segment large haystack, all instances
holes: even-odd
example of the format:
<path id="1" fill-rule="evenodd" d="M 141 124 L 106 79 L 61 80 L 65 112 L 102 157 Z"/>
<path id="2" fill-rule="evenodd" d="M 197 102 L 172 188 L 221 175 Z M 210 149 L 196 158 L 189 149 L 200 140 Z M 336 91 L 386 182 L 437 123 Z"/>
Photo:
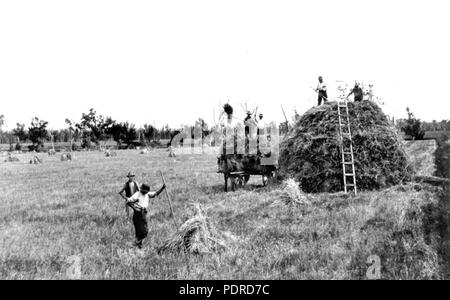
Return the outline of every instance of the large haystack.
<path id="1" fill-rule="evenodd" d="M 341 159 L 338 110 L 336 101 L 329 104 L 313 108 L 306 112 L 296 123 L 283 141 L 280 147 L 280 158 L 279 162 L 281 174 L 288 175 L 299 181 L 302 189 L 306 192 L 331 192 L 343 190 L 343 179 Z M 401 140 L 383 112 L 374 102 L 367 101 L 356 103 L 348 102 L 353 144 L 357 185 L 359 189 L 371 190 L 395 184 L 411 179 L 412 171 L 408 164 L 407 155 L 403 148 Z"/>

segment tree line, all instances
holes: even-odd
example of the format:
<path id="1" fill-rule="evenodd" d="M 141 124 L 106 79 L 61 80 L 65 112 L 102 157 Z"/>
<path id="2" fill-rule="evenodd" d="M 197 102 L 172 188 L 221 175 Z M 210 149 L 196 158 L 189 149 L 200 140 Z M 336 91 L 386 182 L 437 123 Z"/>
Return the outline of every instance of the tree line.
<path id="1" fill-rule="evenodd" d="M 27 126 L 21 123 L 17 123 L 15 128 L 9 131 L 1 131 L 5 121 L 5 116 L 0 114 L 0 144 L 10 144 L 10 150 L 21 150 L 24 143 L 32 143 L 28 146 L 28 150 L 33 150 L 40 151 L 44 146 L 44 142 L 65 143 L 70 143 L 73 150 L 79 147 L 84 148 L 100 147 L 108 141 L 114 140 L 117 144 L 118 148 L 130 148 L 138 146 L 148 146 L 163 139 L 170 140 L 179 130 L 171 128 L 167 124 L 161 128 L 156 128 L 149 124 L 144 124 L 143 127 L 137 128 L 134 124 L 127 122 L 119 122 L 111 118 L 98 114 L 92 107 L 87 113 L 83 113 L 78 122 L 70 119 L 65 120 L 66 128 L 55 130 L 48 129 L 48 122 L 35 116 Z M 201 119 L 198 120 L 195 126 L 203 126 L 207 129 L 207 124 Z"/>

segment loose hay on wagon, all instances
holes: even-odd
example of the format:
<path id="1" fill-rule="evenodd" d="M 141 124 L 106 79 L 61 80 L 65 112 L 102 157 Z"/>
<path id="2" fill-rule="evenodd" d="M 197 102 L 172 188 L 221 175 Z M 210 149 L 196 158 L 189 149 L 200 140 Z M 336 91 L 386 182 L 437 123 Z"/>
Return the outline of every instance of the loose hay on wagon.
<path id="1" fill-rule="evenodd" d="M 263 143 L 267 143 L 267 140 L 259 139 L 263 136 L 253 137 L 244 134 L 242 129 L 239 125 L 231 134 L 224 132 L 223 135 L 225 138 L 221 147 L 221 153 L 218 158 L 217 162 L 218 166 L 218 173 L 224 174 L 224 190 L 228 192 L 228 179 L 230 179 L 232 191 L 234 191 L 238 185 L 243 186 L 249 181 L 251 175 L 258 175 L 262 176 L 262 180 L 263 186 L 267 185 L 268 181 L 275 176 L 278 166 L 278 162 L 277 158 L 270 147 L 263 147 Z M 251 152 L 252 144 L 257 147 Z"/>

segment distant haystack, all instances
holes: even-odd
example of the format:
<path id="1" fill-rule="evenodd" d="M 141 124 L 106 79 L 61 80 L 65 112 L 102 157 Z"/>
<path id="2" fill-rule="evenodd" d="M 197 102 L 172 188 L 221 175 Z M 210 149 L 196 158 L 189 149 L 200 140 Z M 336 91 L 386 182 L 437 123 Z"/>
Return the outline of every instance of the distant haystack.
<path id="1" fill-rule="evenodd" d="M 11 153 L 8 153 L 8 155 L 5 161 L 6 162 L 16 162 L 21 161 L 16 157 L 12 156 Z"/>
<path id="2" fill-rule="evenodd" d="M 48 149 L 48 155 L 51 156 L 56 155 L 56 151 L 54 149 L 50 149 L 49 151 Z"/>
<path id="3" fill-rule="evenodd" d="M 71 153 L 65 153 L 61 155 L 61 161 L 71 161 L 72 159 L 72 157 Z"/>
<path id="4" fill-rule="evenodd" d="M 143 148 L 145 149 L 140 150 L 140 154 L 145 154 L 149 152 L 149 149 L 147 148 Z"/>
<path id="5" fill-rule="evenodd" d="M 300 117 L 281 144 L 279 162 L 281 175 L 293 178 L 299 182 L 302 190 L 308 193 L 313 192 L 334 192 L 343 190 L 343 174 L 341 152 L 341 141 L 339 133 L 339 124 L 337 102 L 332 102 L 327 105 L 312 108 Z M 410 180 L 413 174 L 400 138 L 381 109 L 374 103 L 370 101 L 363 101 L 358 103 L 352 102 L 348 103 L 355 161 L 356 181 L 359 189 L 370 190 L 381 188 Z"/>
<path id="6" fill-rule="evenodd" d="M 158 249 L 158 253 L 161 254 L 168 252 L 179 254 L 181 253 L 200 254 L 223 251 L 227 249 L 226 241 L 232 238 L 229 234 L 219 232 L 215 228 L 200 207 L 197 203 L 196 208 L 197 211 L 195 216 L 187 220 L 180 228 L 176 234 L 175 234 Z"/>
<path id="7" fill-rule="evenodd" d="M 107 150 L 104 152 L 106 157 L 116 157 L 117 155 L 117 153 L 115 151 L 111 150 Z"/>
<path id="8" fill-rule="evenodd" d="M 32 159 L 30 159 L 29 163 L 32 164 L 41 164 L 42 162 L 42 161 L 39 157 L 35 156 L 33 156 Z"/>

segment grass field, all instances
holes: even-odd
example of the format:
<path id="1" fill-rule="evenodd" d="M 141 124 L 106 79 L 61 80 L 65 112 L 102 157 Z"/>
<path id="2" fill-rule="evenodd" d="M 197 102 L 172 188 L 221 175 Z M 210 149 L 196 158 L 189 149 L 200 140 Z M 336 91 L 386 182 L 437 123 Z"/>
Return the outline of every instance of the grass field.
<path id="1" fill-rule="evenodd" d="M 250 185 L 235 192 L 223 193 L 223 177 L 216 173 L 216 159 L 214 155 L 181 155 L 176 158 L 169 158 L 165 150 L 156 150 L 142 156 L 138 151 L 118 151 L 118 157 L 106 158 L 102 152 L 75 152 L 73 162 L 60 162 L 58 156 L 37 155 L 43 159 L 42 165 L 26 164 L 32 154 L 15 155 L 22 161 L 5 163 L 0 156 L 0 279 L 71 279 L 73 264 L 78 259 L 81 279 L 358 279 L 367 279 L 366 273 L 372 264 L 368 257 L 379 257 L 381 265 L 381 279 L 426 279 L 442 277 L 439 253 L 439 214 L 436 188 L 414 184 L 403 185 L 376 192 L 363 192 L 353 198 L 342 193 L 307 195 L 312 205 L 292 206 L 279 203 L 283 190 L 280 184 L 261 187 L 260 178 L 252 178 Z M 156 190 L 162 183 L 156 171 L 164 170 L 169 192 L 172 197 L 176 220 L 180 224 L 192 216 L 192 203 L 201 203 L 215 227 L 232 237 L 228 242 L 226 251 L 199 256 L 166 254 L 160 257 L 154 250 L 177 230 L 169 216 L 169 206 L 163 193 L 152 202 L 149 211 L 149 236 L 142 251 L 132 248 L 133 230 L 130 218 L 126 217 L 123 202 L 117 193 L 125 181 L 125 175 L 130 169 L 136 173 L 138 181 L 148 183 Z M 430 168 L 424 163 L 417 163 L 420 168 Z"/>

